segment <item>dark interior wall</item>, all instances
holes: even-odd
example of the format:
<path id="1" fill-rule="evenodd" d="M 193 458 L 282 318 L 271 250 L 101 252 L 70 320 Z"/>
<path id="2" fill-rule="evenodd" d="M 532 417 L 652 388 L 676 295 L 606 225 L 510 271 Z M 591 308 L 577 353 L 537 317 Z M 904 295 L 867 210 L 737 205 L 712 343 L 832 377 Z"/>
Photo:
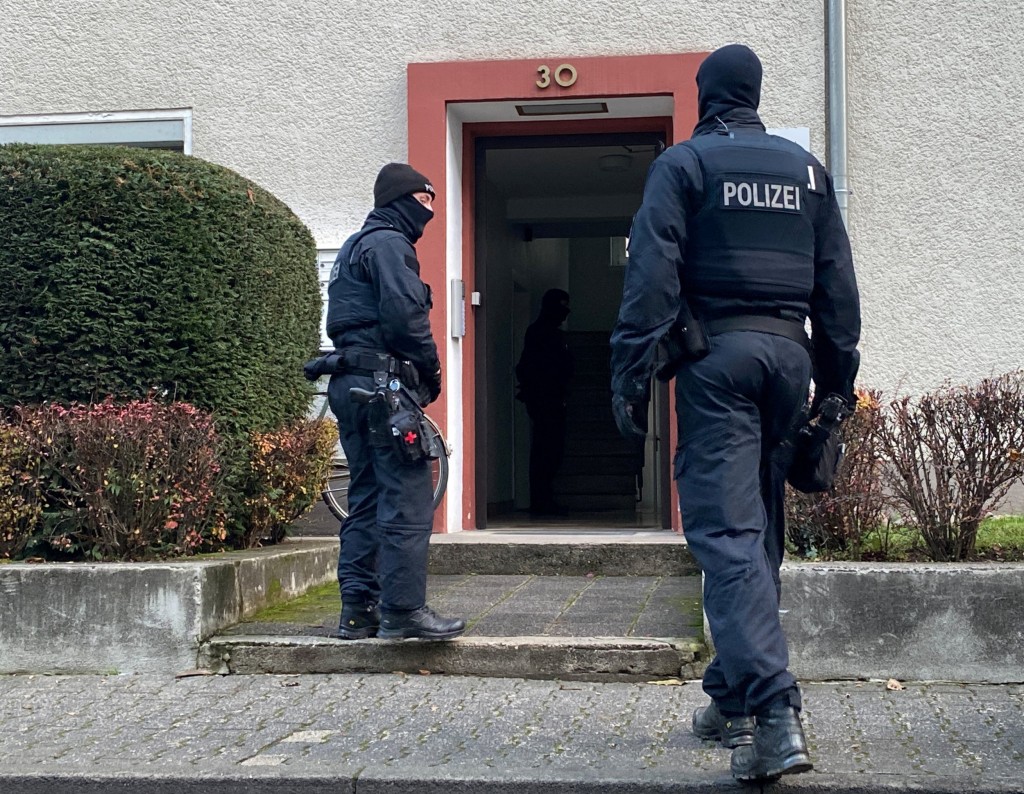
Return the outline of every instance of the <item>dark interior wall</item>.
<path id="1" fill-rule="evenodd" d="M 570 259 L 569 290 L 572 308 L 571 329 L 577 331 L 610 332 L 616 320 L 621 299 L 625 268 L 612 265 L 610 237 L 596 238 L 577 238 L 570 241 Z"/>

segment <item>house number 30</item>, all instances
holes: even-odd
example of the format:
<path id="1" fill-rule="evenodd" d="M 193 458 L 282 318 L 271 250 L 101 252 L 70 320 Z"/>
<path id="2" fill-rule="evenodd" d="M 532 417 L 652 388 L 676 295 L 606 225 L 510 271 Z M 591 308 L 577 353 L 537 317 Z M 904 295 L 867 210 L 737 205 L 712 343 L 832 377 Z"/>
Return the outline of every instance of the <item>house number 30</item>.
<path id="1" fill-rule="evenodd" d="M 537 86 L 542 89 L 548 88 L 553 81 L 561 87 L 566 88 L 570 87 L 576 83 L 578 75 L 576 68 L 570 64 L 561 64 L 553 70 L 545 64 L 538 67 L 537 71 L 541 78 L 536 81 Z"/>

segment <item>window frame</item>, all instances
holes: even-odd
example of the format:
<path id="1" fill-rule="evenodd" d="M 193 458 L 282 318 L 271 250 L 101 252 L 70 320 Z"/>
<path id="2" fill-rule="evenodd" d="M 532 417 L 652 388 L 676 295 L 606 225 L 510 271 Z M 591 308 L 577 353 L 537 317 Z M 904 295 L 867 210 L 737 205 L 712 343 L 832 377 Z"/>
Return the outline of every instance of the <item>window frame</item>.
<path id="1" fill-rule="evenodd" d="M 118 124 L 125 125 L 126 129 L 132 124 L 144 125 L 148 122 L 182 121 L 181 151 L 187 155 L 192 155 L 193 143 L 192 125 L 193 113 L 192 108 L 177 108 L 175 109 L 161 109 L 118 111 L 99 111 L 41 114 L 0 115 L 0 129 L 53 127 L 63 125 L 76 125 L 83 127 L 93 124 Z M 144 140 L 129 140 L 127 135 L 122 145 L 143 144 Z M 62 143 L 94 143 L 83 136 L 83 140 L 62 141 Z M 100 141 L 104 145 L 114 145 L 120 142 L 110 141 Z M 9 142 L 32 143 L 29 135 L 29 140 Z"/>

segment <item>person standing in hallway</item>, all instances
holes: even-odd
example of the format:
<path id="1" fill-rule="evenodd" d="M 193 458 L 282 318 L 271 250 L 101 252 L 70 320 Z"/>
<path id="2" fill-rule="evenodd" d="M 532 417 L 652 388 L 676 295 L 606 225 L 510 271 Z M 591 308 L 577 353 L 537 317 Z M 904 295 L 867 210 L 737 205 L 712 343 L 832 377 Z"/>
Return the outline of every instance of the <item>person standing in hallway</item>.
<path id="1" fill-rule="evenodd" d="M 540 315 L 527 329 L 522 353 L 515 370 L 519 385 L 518 398 L 524 402 L 531 422 L 531 438 L 529 471 L 530 489 L 530 514 L 542 516 L 564 516 L 568 512 L 554 500 L 553 482 L 563 462 L 566 437 L 566 399 L 575 364 L 561 326 L 570 313 L 570 295 L 562 289 L 549 289 L 542 297 Z"/>
<path id="2" fill-rule="evenodd" d="M 343 603 L 338 635 L 349 640 L 376 636 L 387 639 L 417 638 L 441 640 L 455 637 L 466 631 L 464 620 L 443 618 L 426 606 L 427 561 L 433 522 L 431 467 L 429 459 L 408 460 L 397 447 L 383 403 L 354 402 L 349 389 L 373 391 L 395 377 L 417 394 L 423 406 L 437 399 L 442 388 L 441 367 L 430 327 L 431 291 L 419 277 L 420 267 L 414 246 L 433 217 L 434 190 L 428 179 L 405 163 L 390 163 L 381 169 L 374 186 L 374 205 L 361 230 L 349 238 L 338 253 L 329 281 L 326 329 L 344 365 L 331 378 L 328 389 L 329 405 L 337 418 L 342 444 L 350 467 L 349 514 L 341 525 L 338 577 Z"/>
<path id="3" fill-rule="evenodd" d="M 620 432 L 629 437 L 644 437 L 636 419 L 646 402 L 656 346 L 667 337 L 679 352 L 674 368 L 678 439 L 674 468 L 686 541 L 704 571 L 704 604 L 717 654 L 704 676 L 704 689 L 713 701 L 693 714 L 693 733 L 733 748 L 732 773 L 739 781 L 760 782 L 812 769 L 800 718 L 801 694 L 788 665 L 788 650 L 779 615 L 779 572 L 784 548 L 784 484 L 789 465 L 787 440 L 805 405 L 813 368 L 815 406 L 834 392 L 853 408 L 861 310 L 849 243 L 830 177 L 817 159 L 792 142 L 767 134 L 758 114 L 763 66 L 749 48 L 733 44 L 712 52 L 697 72 L 699 121 L 690 140 L 667 149 L 650 167 L 641 208 L 634 219 L 622 303 L 612 339 L 613 409 Z M 810 317 L 813 348 L 803 329 Z"/>

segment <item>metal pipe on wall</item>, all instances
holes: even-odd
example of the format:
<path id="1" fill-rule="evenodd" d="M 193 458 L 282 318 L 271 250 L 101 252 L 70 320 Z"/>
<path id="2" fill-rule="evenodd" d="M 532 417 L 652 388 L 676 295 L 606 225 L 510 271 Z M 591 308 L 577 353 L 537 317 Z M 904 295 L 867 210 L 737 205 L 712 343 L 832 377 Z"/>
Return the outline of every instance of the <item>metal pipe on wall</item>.
<path id="1" fill-rule="evenodd" d="M 843 218 L 847 222 L 848 201 L 851 194 L 847 171 L 847 121 L 845 0 L 827 0 L 828 109 L 828 152 L 829 170 L 832 175 L 838 204 Z"/>

